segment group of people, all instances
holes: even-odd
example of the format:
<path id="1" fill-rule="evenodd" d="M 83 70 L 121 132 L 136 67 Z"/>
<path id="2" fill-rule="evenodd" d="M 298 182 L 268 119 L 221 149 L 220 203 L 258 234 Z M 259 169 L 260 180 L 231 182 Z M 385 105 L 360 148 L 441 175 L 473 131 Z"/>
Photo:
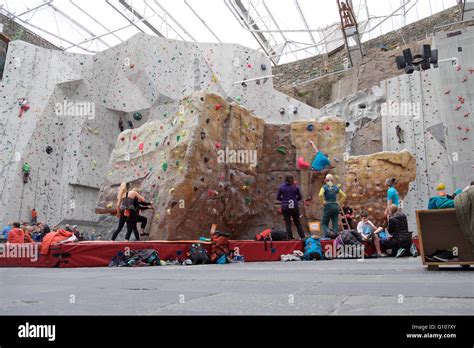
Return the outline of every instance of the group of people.
<path id="1" fill-rule="evenodd" d="M 0 235 L 4 241 L 14 244 L 33 243 L 41 243 L 49 233 L 61 230 L 72 233 L 77 241 L 89 240 L 93 240 L 95 239 L 93 235 L 90 237 L 85 233 L 80 232 L 77 225 L 70 226 L 72 225 L 67 224 L 62 227 L 60 226 L 56 226 L 51 229 L 49 225 L 44 222 L 39 222 L 34 221 L 30 222 L 11 222 L 4 226 L 0 232 Z"/>
<path id="2" fill-rule="evenodd" d="M 145 236 L 149 234 L 145 232 L 148 219 L 144 216 L 140 214 L 140 211 L 151 209 L 153 210 L 153 202 L 147 202 L 144 197 L 140 195 L 138 189 L 130 187 L 130 183 L 123 182 L 119 188 L 116 205 L 117 207 L 116 214 L 119 219 L 119 223 L 117 229 L 113 232 L 112 239 L 114 242 L 125 225 L 127 226 L 127 230 L 125 240 L 129 241 L 133 231 L 136 241 L 140 240 L 140 236 Z M 138 231 L 138 225 L 140 222 L 141 232 Z"/>
<path id="3" fill-rule="evenodd" d="M 397 182 L 396 178 L 390 178 L 386 180 L 387 190 L 387 201 L 384 213 L 386 217 L 386 227 L 376 226 L 370 219 L 367 211 L 359 212 L 360 219 L 356 228 L 354 211 L 348 204 L 346 195 L 337 183 L 335 178 L 330 172 L 333 168 L 327 156 L 316 147 L 313 141 L 308 142 L 316 152 L 314 159 L 311 165 L 311 184 L 314 178 L 320 176 L 324 177 L 324 182 L 319 192 L 319 198 L 323 207 L 321 225 L 324 238 L 334 239 L 339 234 L 339 221 L 345 219 L 349 228 L 355 230 L 359 233 L 362 240 L 373 243 L 379 257 L 387 256 L 382 250 L 395 250 L 395 256 L 399 256 L 411 248 L 412 242 L 411 232 L 409 232 L 407 218 L 400 208 L 400 201 L 398 192 L 395 187 Z M 288 241 L 293 239 L 291 220 L 296 226 L 300 239 L 304 240 L 306 236 L 300 221 L 300 214 L 299 203 L 304 200 L 300 189 L 296 183 L 293 176 L 289 175 L 285 178 L 285 182 L 280 186 L 276 198 L 281 204 L 281 212 L 285 222 Z"/>

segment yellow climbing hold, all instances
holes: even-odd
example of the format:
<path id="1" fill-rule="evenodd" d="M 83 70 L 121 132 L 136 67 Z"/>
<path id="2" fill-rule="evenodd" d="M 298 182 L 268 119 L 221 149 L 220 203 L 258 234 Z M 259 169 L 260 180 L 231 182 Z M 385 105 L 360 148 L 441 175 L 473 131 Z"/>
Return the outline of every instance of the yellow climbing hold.
<path id="1" fill-rule="evenodd" d="M 212 76 L 212 80 L 211 78 L 212 82 L 217 83 L 218 80 L 216 75 L 214 73 Z"/>
<path id="2" fill-rule="evenodd" d="M 446 189 L 445 185 L 444 183 L 440 183 L 436 188 L 437 191 L 442 191 Z"/>
<path id="3" fill-rule="evenodd" d="M 106 207 L 109 209 L 111 209 L 113 207 L 113 203 L 109 202 Z"/>
<path id="4" fill-rule="evenodd" d="M 169 195 L 173 194 L 175 190 L 176 189 L 172 188 L 169 190 Z"/>

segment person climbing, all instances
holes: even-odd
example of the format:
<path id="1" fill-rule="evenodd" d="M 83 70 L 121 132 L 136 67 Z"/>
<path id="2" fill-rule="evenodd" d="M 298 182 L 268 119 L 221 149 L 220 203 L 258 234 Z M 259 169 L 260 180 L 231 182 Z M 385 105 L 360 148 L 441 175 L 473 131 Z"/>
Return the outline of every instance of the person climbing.
<path id="1" fill-rule="evenodd" d="M 29 243 L 33 243 L 33 241 L 29 235 L 25 234 L 24 230 L 20 228 L 21 224 L 18 222 L 14 222 L 12 225 L 13 229 L 9 232 L 7 242 L 13 244 L 20 244 Z"/>
<path id="2" fill-rule="evenodd" d="M 119 219 L 119 223 L 117 228 L 114 232 L 112 236 L 111 240 L 114 241 L 125 225 L 127 218 L 124 213 L 125 213 L 125 209 L 122 208 L 122 201 L 125 197 L 126 194 L 129 188 L 129 184 L 124 182 L 119 186 L 119 190 L 117 196 L 117 206 L 116 215 Z"/>
<path id="3" fill-rule="evenodd" d="M 122 201 L 122 206 L 125 211 L 125 216 L 127 216 L 126 225 L 127 223 L 127 232 L 125 240 L 129 241 L 132 231 L 133 231 L 136 240 L 139 241 L 139 234 L 137 224 L 140 221 L 144 221 L 139 218 L 138 209 L 134 204 L 136 198 L 140 204 L 146 202 L 145 198 L 141 196 L 135 188 L 131 188 L 133 189 L 127 192 L 125 197 Z"/>
<path id="4" fill-rule="evenodd" d="M 390 213 L 390 207 L 393 205 L 399 206 L 400 202 L 399 198 L 399 194 L 395 187 L 396 182 L 397 184 L 397 179 L 395 178 L 389 178 L 387 179 L 386 180 L 386 185 L 388 186 L 387 195 L 387 206 L 385 212 L 386 217 L 387 215 L 387 220 L 389 219 Z"/>
<path id="5" fill-rule="evenodd" d="M 285 182 L 280 186 L 277 194 L 276 199 L 281 202 L 282 215 L 283 215 L 285 222 L 288 241 L 293 239 L 291 220 L 292 218 L 296 227 L 301 240 L 304 240 L 305 236 L 300 220 L 300 214 L 298 204 L 298 202 L 302 200 L 302 196 L 299 187 L 295 184 L 293 176 L 290 175 L 285 178 Z"/>
<path id="6" fill-rule="evenodd" d="M 38 213 L 37 212 L 34 207 L 31 211 L 31 224 L 37 224 Z"/>
<path id="7" fill-rule="evenodd" d="M 28 183 L 30 173 L 31 169 L 31 167 L 29 163 L 25 162 L 23 165 L 22 169 L 23 175 L 23 182 L 24 184 Z"/>
<path id="8" fill-rule="evenodd" d="M 309 143 L 313 148 L 316 154 L 311 164 L 311 177 L 310 181 L 313 182 L 314 178 L 313 173 L 316 173 L 317 175 L 321 175 L 323 178 L 329 173 L 331 169 L 335 168 L 330 162 L 329 158 L 323 152 L 322 153 L 311 139 Z"/>
<path id="9" fill-rule="evenodd" d="M 135 206 L 137 213 L 137 223 L 141 223 L 141 229 L 140 236 L 148 236 L 149 234 L 150 233 L 145 233 L 145 227 L 146 229 L 148 219 L 144 216 L 139 214 L 141 210 L 144 210 L 153 209 L 153 203 L 151 202 L 139 202 L 138 197 L 135 197 L 133 205 Z M 136 191 L 139 193 L 138 189 Z"/>
<path id="10" fill-rule="evenodd" d="M 120 116 L 118 125 L 121 132 L 125 131 L 124 130 L 124 126 L 122 118 Z"/>
<path id="11" fill-rule="evenodd" d="M 335 177 L 331 174 L 327 174 L 325 178 L 325 184 L 321 188 L 319 195 L 320 200 L 324 207 L 323 210 L 323 215 L 321 223 L 323 232 L 325 238 L 329 238 L 333 235 L 329 231 L 329 222 L 332 221 L 332 228 L 334 232 L 338 233 L 339 229 L 338 224 L 339 213 L 340 209 L 339 204 L 344 202 L 346 195 L 335 183 Z"/>

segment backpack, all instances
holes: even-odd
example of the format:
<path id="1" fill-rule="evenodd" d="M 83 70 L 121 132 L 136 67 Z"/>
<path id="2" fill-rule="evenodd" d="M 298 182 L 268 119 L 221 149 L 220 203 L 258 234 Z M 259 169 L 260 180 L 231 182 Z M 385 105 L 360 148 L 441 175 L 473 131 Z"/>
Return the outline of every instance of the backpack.
<path id="1" fill-rule="evenodd" d="M 305 244 L 305 250 L 303 258 L 305 260 L 311 260 L 316 259 L 321 260 L 323 257 L 323 255 L 321 243 L 319 238 L 316 238 L 310 237 L 306 239 Z"/>
<path id="2" fill-rule="evenodd" d="M 212 244 L 211 255 L 211 262 L 215 263 L 218 260 L 223 256 L 227 257 L 230 253 L 229 238 L 230 235 L 227 233 L 219 231 L 215 231 L 212 235 L 211 240 Z"/>
<path id="3" fill-rule="evenodd" d="M 353 230 L 345 230 L 341 232 L 340 236 L 342 241 L 344 245 L 362 245 L 363 243 L 362 237 L 360 235 L 357 231 Z"/>
<path id="4" fill-rule="evenodd" d="M 266 242 L 270 240 L 270 245 L 271 249 L 273 247 L 272 242 L 275 241 L 283 241 L 287 239 L 286 232 L 287 231 L 275 229 L 266 229 L 260 233 L 256 233 L 255 240 L 260 241 L 264 241 L 265 248 L 265 252 L 267 250 L 267 246 Z"/>
<path id="5" fill-rule="evenodd" d="M 203 246 L 199 243 L 195 243 L 190 246 L 189 253 L 189 258 L 192 262 L 193 265 L 202 264 L 206 264 L 210 263 L 210 258 L 207 252 Z"/>

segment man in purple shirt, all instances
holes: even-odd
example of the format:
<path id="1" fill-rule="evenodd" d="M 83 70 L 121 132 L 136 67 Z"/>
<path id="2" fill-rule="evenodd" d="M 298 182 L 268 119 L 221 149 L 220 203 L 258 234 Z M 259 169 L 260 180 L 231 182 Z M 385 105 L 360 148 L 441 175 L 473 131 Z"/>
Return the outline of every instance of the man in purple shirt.
<path id="1" fill-rule="evenodd" d="M 285 178 L 285 183 L 280 186 L 277 195 L 276 199 L 281 202 L 282 212 L 285 221 L 288 240 L 293 239 L 291 220 L 292 218 L 297 230 L 299 235 L 302 240 L 305 238 L 305 234 L 301 225 L 300 218 L 300 214 L 298 204 L 298 202 L 302 200 L 302 196 L 299 187 L 295 185 L 293 176 L 290 175 Z"/>

